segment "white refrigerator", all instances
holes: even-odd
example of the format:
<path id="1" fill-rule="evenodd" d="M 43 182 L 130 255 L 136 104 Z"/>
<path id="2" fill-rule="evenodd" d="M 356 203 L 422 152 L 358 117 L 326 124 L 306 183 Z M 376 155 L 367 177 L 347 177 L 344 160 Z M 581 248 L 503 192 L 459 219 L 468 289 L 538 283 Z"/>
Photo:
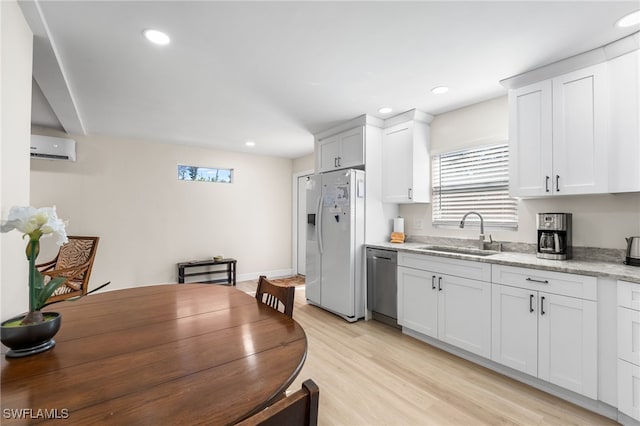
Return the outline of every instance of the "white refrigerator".
<path id="1" fill-rule="evenodd" d="M 306 292 L 306 297 L 309 303 L 324 308 L 352 323 L 365 316 L 364 265 L 363 251 L 365 228 L 365 172 L 360 170 L 342 170 L 310 176 L 307 186 Z"/>

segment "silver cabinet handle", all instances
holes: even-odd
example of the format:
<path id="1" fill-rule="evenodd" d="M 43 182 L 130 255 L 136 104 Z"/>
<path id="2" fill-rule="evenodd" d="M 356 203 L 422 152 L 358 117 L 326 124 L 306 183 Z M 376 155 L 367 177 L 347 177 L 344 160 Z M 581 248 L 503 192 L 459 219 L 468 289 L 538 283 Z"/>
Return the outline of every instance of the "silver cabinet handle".
<path id="1" fill-rule="evenodd" d="M 548 280 L 538 280 L 527 277 L 526 280 L 526 281 L 539 283 L 543 284 L 547 284 L 549 283 Z"/>
<path id="2" fill-rule="evenodd" d="M 435 282 L 436 277 L 434 274 L 432 277 L 432 289 L 434 290 L 436 289 Z"/>
<path id="3" fill-rule="evenodd" d="M 545 192 L 549 192 L 549 182 L 550 178 L 549 176 L 545 176 Z"/>
<path id="4" fill-rule="evenodd" d="M 442 291 L 442 284 L 441 286 L 442 281 L 442 277 L 438 277 L 438 290 L 441 291 Z"/>
<path id="5" fill-rule="evenodd" d="M 339 167 L 341 166 L 341 157 L 337 157 L 338 168 Z"/>
<path id="6" fill-rule="evenodd" d="M 411 200 L 412 200 L 412 188 L 408 188 L 408 199 Z"/>
<path id="7" fill-rule="evenodd" d="M 556 175 L 556 191 L 559 192 L 560 192 L 559 185 L 559 177 L 560 179 L 559 175 Z"/>
<path id="8" fill-rule="evenodd" d="M 545 297 L 543 295 L 541 298 L 541 315 L 545 315 L 544 306 Z"/>

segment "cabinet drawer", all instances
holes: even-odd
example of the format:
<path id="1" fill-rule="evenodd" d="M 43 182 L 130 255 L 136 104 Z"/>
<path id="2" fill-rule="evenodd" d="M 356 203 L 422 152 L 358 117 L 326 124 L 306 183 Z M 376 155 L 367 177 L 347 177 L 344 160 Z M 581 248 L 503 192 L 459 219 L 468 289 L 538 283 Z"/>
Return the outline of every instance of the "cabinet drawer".
<path id="1" fill-rule="evenodd" d="M 640 367 L 640 312 L 626 308 L 618 307 L 618 356 L 619 358 L 634 364 Z"/>
<path id="2" fill-rule="evenodd" d="M 491 280 L 491 264 L 485 263 L 434 256 L 402 252 L 398 252 L 398 265 L 416 269 L 466 278 L 490 282 Z"/>
<path id="3" fill-rule="evenodd" d="M 618 410 L 628 416 L 640 421 L 640 367 L 634 365 L 622 360 L 618 360 Z"/>
<path id="4" fill-rule="evenodd" d="M 618 281 L 618 290 L 617 292 L 618 306 L 620 306 L 640 311 L 640 284 L 622 281 Z"/>
<path id="5" fill-rule="evenodd" d="M 493 264 L 492 267 L 492 278 L 495 283 L 551 293 L 590 300 L 597 300 L 597 278 L 593 277 L 566 273 Z"/>

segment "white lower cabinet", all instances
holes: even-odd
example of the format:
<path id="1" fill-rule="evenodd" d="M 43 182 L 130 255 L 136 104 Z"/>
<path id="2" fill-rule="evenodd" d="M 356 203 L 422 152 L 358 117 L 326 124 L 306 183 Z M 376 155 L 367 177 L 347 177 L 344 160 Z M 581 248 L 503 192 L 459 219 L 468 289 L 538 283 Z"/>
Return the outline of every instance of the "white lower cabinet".
<path id="1" fill-rule="evenodd" d="M 398 271 L 398 323 L 402 326 L 434 338 L 438 338 L 438 294 L 432 287 L 430 283 L 434 275 L 430 272 L 399 266 Z"/>
<path id="2" fill-rule="evenodd" d="M 399 252 L 398 257 L 398 322 L 406 332 L 412 331 L 441 341 L 594 400 L 598 400 L 598 295 L 596 278 L 581 275 Z M 618 286 L 619 308 L 618 322 L 625 318 L 625 323 L 619 325 L 619 332 L 636 336 L 619 338 L 619 361 L 624 368 L 618 368 L 618 394 L 620 410 L 633 417 L 638 415 L 640 392 L 639 364 L 640 360 L 640 312 L 627 310 L 636 307 L 640 296 L 640 284 L 623 283 Z"/>
<path id="3" fill-rule="evenodd" d="M 493 284 L 492 359 L 499 363 L 592 398 L 597 399 L 597 307 L 596 302 L 506 286 Z"/>
<path id="4" fill-rule="evenodd" d="M 598 398 L 597 373 L 597 301 L 553 293 L 556 289 L 560 292 L 571 293 L 568 283 L 574 280 L 580 282 L 575 284 L 576 294 L 583 294 L 583 290 L 596 284 L 588 276 L 581 282 L 579 275 L 545 272 L 545 278 L 541 279 L 538 271 L 499 265 L 494 265 L 494 280 L 504 279 L 507 283 L 492 283 L 492 359 L 501 364 L 594 399 Z M 514 287 L 521 279 L 524 287 Z"/>
<path id="5" fill-rule="evenodd" d="M 400 252 L 398 271 L 398 323 L 406 328 L 447 343 L 484 357 L 489 358 L 491 353 L 491 283 L 480 280 L 441 273 L 442 270 L 455 270 L 455 261 L 447 262 L 449 259 L 430 262 L 431 257 L 413 255 L 408 259 L 404 259 L 404 264 L 411 264 L 415 267 L 403 266 L 403 256 Z M 424 269 L 416 269 L 422 257 L 425 259 Z M 465 261 L 459 261 L 463 266 Z"/>
<path id="6" fill-rule="evenodd" d="M 618 361 L 618 410 L 628 416 L 636 420 L 640 421 L 640 366 L 635 365 L 620 359 Z"/>
<path id="7" fill-rule="evenodd" d="M 491 283 L 453 276 L 442 275 L 442 282 L 438 294 L 439 298 L 438 311 L 438 338 L 450 344 L 490 359 L 491 351 Z"/>
<path id="8" fill-rule="evenodd" d="M 497 362 L 530 375 L 537 376 L 538 321 L 536 296 L 529 290 L 493 284 L 492 291 L 492 303 L 493 307 L 492 322 L 492 359 Z"/>
<path id="9" fill-rule="evenodd" d="M 597 400 L 597 302 L 552 294 L 540 293 L 540 301 L 538 361 L 538 374 L 539 378 Z"/>
<path id="10" fill-rule="evenodd" d="M 640 284 L 618 281 L 618 384 L 618 410 L 631 418 L 640 421 Z"/>

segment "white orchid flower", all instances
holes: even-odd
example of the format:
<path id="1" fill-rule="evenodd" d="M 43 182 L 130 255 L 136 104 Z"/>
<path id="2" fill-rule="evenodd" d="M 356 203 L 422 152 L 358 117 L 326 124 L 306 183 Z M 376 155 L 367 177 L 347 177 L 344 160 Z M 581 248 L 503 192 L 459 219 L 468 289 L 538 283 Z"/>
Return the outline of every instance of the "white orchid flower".
<path id="1" fill-rule="evenodd" d="M 30 206 L 20 207 L 22 206 L 13 206 L 10 211 L 7 219 L 0 227 L 0 232 L 4 233 L 16 229 L 26 235 L 29 235 L 30 239 L 39 240 L 40 236 L 55 234 L 57 238 L 56 244 L 62 245 L 68 242 L 64 222 L 56 216 L 56 206 L 50 207 L 45 207 L 37 209 Z"/>
<path id="2" fill-rule="evenodd" d="M 45 285 L 42 273 L 37 268 L 35 261 L 40 251 L 40 237 L 47 235 L 57 235 L 57 245 L 62 245 L 68 242 L 64 222 L 57 217 L 55 206 L 36 209 L 30 206 L 14 206 L 10 210 L 7 220 L 0 223 L 0 232 L 5 233 L 15 229 L 23 233 L 23 238 L 28 235 L 29 239 L 25 252 L 29 265 L 29 311 L 20 324 L 40 323 L 45 319 L 40 311 L 50 296 L 61 285 L 68 279 L 63 276 L 54 278 Z"/>

